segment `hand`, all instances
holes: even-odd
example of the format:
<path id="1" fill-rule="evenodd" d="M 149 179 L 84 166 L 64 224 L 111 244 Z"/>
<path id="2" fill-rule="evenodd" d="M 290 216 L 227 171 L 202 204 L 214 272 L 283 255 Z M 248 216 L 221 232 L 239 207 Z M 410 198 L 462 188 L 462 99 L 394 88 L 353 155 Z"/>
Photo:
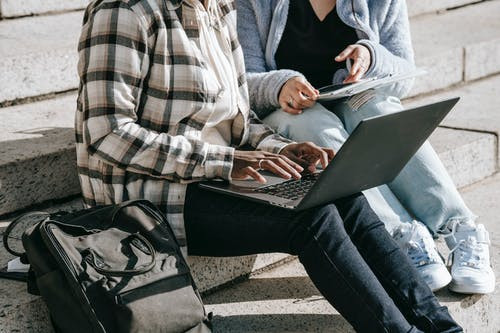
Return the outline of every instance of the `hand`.
<path id="1" fill-rule="evenodd" d="M 354 61 L 351 67 L 349 74 L 343 82 L 346 83 L 351 83 L 359 81 L 368 70 L 371 64 L 371 57 L 370 52 L 368 48 L 362 45 L 358 44 L 350 45 L 344 50 L 336 57 L 335 56 L 335 61 L 342 62 L 349 58 Z"/>
<path id="2" fill-rule="evenodd" d="M 303 109 L 313 106 L 320 92 L 314 88 L 307 80 L 302 77 L 291 77 L 282 87 L 278 97 L 279 104 L 285 112 L 292 114 L 301 114 Z"/>
<path id="3" fill-rule="evenodd" d="M 311 142 L 300 143 L 290 144 L 286 146 L 281 150 L 280 154 L 287 157 L 291 160 L 307 168 L 310 172 L 314 172 L 316 169 L 318 164 L 321 163 L 322 168 L 325 169 L 330 161 L 332 160 L 335 154 L 333 149 L 327 148 L 322 148 L 318 146 Z"/>
<path id="4" fill-rule="evenodd" d="M 232 179 L 237 180 L 241 180 L 251 178 L 261 183 L 266 183 L 266 179 L 257 170 L 267 170 L 285 179 L 295 178 L 296 180 L 301 178 L 300 172 L 304 170 L 298 163 L 294 162 L 287 157 L 286 156 L 262 151 L 246 151 L 236 150 L 234 154 L 233 163 L 233 167 L 231 175 Z"/>

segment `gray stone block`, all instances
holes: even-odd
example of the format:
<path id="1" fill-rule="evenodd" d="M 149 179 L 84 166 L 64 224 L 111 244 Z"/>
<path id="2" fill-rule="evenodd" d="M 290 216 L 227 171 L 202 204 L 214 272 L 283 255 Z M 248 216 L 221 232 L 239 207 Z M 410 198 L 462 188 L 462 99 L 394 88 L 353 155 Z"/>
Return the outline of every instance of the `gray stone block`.
<path id="1" fill-rule="evenodd" d="M 76 157 L 74 145 L 74 114 L 76 109 L 75 96 L 69 95 L 61 98 L 30 104 L 0 109 L 0 144 L 2 148 L 0 155 L 0 215 L 51 199 L 64 198 L 80 192 L 79 184 L 76 170 Z"/>
<path id="2" fill-rule="evenodd" d="M 500 64 L 498 59 L 498 41 L 500 37 L 500 1 L 486 1 L 480 3 L 440 14 L 419 16 L 411 19 L 411 28 L 416 62 L 418 66 L 426 68 L 429 72 L 426 76 L 418 78 L 410 97 L 416 95 L 447 87 L 453 84 L 482 77 L 500 71 Z M 480 29 L 477 27 L 480 21 Z"/>
<path id="3" fill-rule="evenodd" d="M 497 169 L 497 150 L 497 139 L 496 135 L 475 132 L 442 128 L 438 128 L 430 138 L 430 141 L 457 187 L 463 187 L 483 179 L 495 173 Z"/>
<path id="4" fill-rule="evenodd" d="M 465 71 L 464 76 L 465 81 L 470 81 L 500 72 L 500 33 L 498 33 L 498 39 L 486 41 L 471 45 L 467 45 L 465 48 Z"/>
<path id="5" fill-rule="evenodd" d="M 58 15 L 44 16 L 0 21 L 0 60 L 0 74 L 0 103 L 13 100 L 68 90 L 76 88 L 78 83 L 77 72 L 77 45 L 82 19 L 83 12 L 74 12 Z"/>
<path id="6" fill-rule="evenodd" d="M 426 69 L 428 73 L 415 79 L 414 85 L 408 97 L 415 96 L 431 92 L 451 86 L 460 82 L 463 80 L 463 67 L 464 65 L 463 50 L 459 48 L 455 48 L 435 54 L 431 53 L 421 57 L 417 57 L 416 62 L 418 67 Z"/>
<path id="7" fill-rule="evenodd" d="M 40 297 L 29 295 L 26 291 L 26 283 L 13 281 L 2 279 L 0 286 L 0 302 L 1 306 L 0 313 L 0 333 L 22 332 L 23 333 L 52 333 L 53 329 L 50 323 L 48 310 Z"/>
<path id="8" fill-rule="evenodd" d="M 442 0 L 438 1 L 428 0 L 408 0 L 407 3 L 409 15 L 412 16 L 442 11 L 450 8 L 454 8 L 468 4 L 479 2 L 476 0 Z"/>
<path id="9" fill-rule="evenodd" d="M 486 79 L 468 84 L 464 86 L 451 89 L 434 94 L 429 96 L 416 98 L 405 101 L 405 105 L 409 107 L 426 103 L 436 102 L 445 99 L 460 96 L 461 100 L 444 120 L 442 124 L 449 127 L 493 134 L 500 138 L 500 74 Z M 496 156 L 500 159 L 500 149 Z"/>
<path id="10" fill-rule="evenodd" d="M 64 11 L 80 9 L 84 8 L 88 4 L 89 0 L 42 0 L 44 1 L 36 0 L 0 0 L 0 16 L 6 18 L 22 16 L 52 12 Z"/>

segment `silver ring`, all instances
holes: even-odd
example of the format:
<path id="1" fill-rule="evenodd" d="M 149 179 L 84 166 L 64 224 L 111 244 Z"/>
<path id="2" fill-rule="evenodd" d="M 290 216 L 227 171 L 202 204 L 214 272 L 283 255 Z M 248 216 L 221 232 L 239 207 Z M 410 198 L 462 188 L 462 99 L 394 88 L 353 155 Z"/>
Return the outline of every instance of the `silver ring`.
<path id="1" fill-rule="evenodd" d="M 264 160 L 262 159 L 260 159 L 258 163 L 258 169 L 261 170 L 262 170 L 262 166 L 261 165 Z"/>
<path id="2" fill-rule="evenodd" d="M 292 97 L 291 96 L 288 102 L 288 106 L 292 108 L 293 108 L 293 103 L 294 101 Z"/>

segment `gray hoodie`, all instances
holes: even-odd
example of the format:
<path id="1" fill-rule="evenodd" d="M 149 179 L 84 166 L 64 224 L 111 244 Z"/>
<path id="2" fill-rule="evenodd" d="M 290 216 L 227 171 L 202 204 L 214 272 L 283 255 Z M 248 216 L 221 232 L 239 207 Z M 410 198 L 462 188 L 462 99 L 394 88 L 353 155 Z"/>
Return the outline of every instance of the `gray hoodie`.
<path id="1" fill-rule="evenodd" d="M 278 95 L 283 84 L 293 76 L 302 76 L 302 74 L 291 70 L 277 70 L 275 59 L 275 54 L 282 36 L 287 20 L 289 0 L 237 0 L 238 28 L 239 39 L 244 52 L 249 88 L 251 107 L 262 118 L 279 107 Z M 405 0 L 337 0 L 336 9 L 341 20 L 348 25 L 355 28 L 359 39 L 357 43 L 365 46 L 371 51 L 371 65 L 364 77 L 381 76 L 397 73 L 403 73 L 414 69 L 414 63 L 407 9 Z M 408 93 L 414 80 L 407 80 L 390 87 L 390 93 L 401 98 Z M 336 72 L 332 79 L 332 84 L 341 83 L 347 75 L 347 69 L 341 69 Z"/>

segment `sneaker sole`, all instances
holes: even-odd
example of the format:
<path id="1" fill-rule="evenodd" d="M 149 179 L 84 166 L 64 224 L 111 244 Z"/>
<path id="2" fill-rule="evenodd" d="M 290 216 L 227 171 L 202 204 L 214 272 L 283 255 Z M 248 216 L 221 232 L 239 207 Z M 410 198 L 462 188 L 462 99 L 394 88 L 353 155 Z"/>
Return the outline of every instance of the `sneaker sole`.
<path id="1" fill-rule="evenodd" d="M 457 293 L 468 294 L 488 294 L 493 292 L 495 288 L 495 284 L 460 284 L 452 281 L 449 286 L 449 290 Z"/>

